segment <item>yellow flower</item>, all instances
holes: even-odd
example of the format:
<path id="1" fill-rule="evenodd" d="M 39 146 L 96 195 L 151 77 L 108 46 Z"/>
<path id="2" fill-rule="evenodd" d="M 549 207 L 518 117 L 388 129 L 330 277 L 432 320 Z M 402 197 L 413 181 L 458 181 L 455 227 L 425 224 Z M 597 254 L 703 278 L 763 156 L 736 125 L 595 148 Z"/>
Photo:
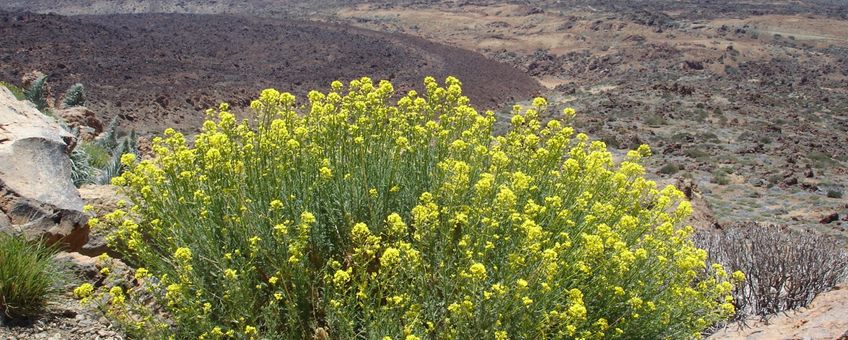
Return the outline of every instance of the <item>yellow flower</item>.
<path id="1" fill-rule="evenodd" d="M 331 169 L 328 167 L 322 167 L 319 169 L 320 177 L 323 179 L 329 179 L 333 177 L 332 169 Z"/>
<path id="2" fill-rule="evenodd" d="M 407 226 L 402 219 L 400 215 L 396 213 L 391 213 L 387 218 L 387 223 L 391 231 L 396 234 L 401 234 L 407 232 Z"/>
<path id="3" fill-rule="evenodd" d="M 382 257 L 380 259 L 380 263 L 384 266 L 391 266 L 400 262 L 400 252 L 397 248 L 389 247 L 384 250 Z"/>
<path id="4" fill-rule="evenodd" d="M 122 288 L 119 286 L 115 286 L 110 289 L 109 294 L 111 297 L 110 301 L 115 305 L 123 305 L 125 302 L 125 296 L 124 296 Z"/>
<path id="5" fill-rule="evenodd" d="M 272 200 L 270 203 L 270 205 L 269 210 L 274 211 L 281 210 L 284 206 L 282 201 L 280 200 Z"/>
<path id="6" fill-rule="evenodd" d="M 137 269 L 134 276 L 137 279 L 141 279 L 146 278 L 149 274 L 148 270 L 145 268 L 141 267 Z"/>
<path id="7" fill-rule="evenodd" d="M 351 231 L 352 235 L 359 238 L 364 238 L 370 235 L 370 231 L 368 227 L 365 223 L 359 223 L 355 224 Z"/>
<path id="8" fill-rule="evenodd" d="M 238 275 L 236 270 L 230 269 L 229 268 L 224 270 L 224 277 L 230 280 L 236 280 Z"/>
<path id="9" fill-rule="evenodd" d="M 479 263 L 476 263 L 472 264 L 469 270 L 471 274 L 474 278 L 478 280 L 482 280 L 486 279 L 487 275 L 485 266 L 483 264 Z"/>
<path id="10" fill-rule="evenodd" d="M 179 247 L 175 252 L 173 256 L 175 260 L 183 262 L 187 262 L 191 260 L 192 258 L 192 253 L 190 249 L 185 247 Z"/>
<path id="11" fill-rule="evenodd" d="M 92 284 L 89 283 L 85 283 L 75 288 L 73 292 L 74 296 L 78 299 L 82 299 L 91 296 L 91 295 L 94 290 L 94 288 Z"/>
<path id="12" fill-rule="evenodd" d="M 350 280 L 350 275 L 347 271 L 341 270 L 337 270 L 333 276 L 333 280 L 334 284 L 338 287 L 342 286 Z"/>
<path id="13" fill-rule="evenodd" d="M 313 214 L 309 212 L 303 212 L 301 215 L 301 220 L 303 223 L 310 224 L 310 225 L 316 223 L 317 220 Z"/>
<path id="14" fill-rule="evenodd" d="M 120 159 L 120 163 L 125 166 L 129 166 L 133 164 L 134 163 L 136 159 L 136 155 L 132 153 L 127 153 L 122 155 Z"/>
<path id="15" fill-rule="evenodd" d="M 519 290 L 527 288 L 528 284 L 528 283 L 526 280 L 522 279 L 518 279 L 516 282 L 516 286 L 517 286 Z"/>
<path id="16" fill-rule="evenodd" d="M 617 287 L 614 287 L 614 294 L 620 296 L 621 296 L 625 294 L 625 292 L 623 288 L 619 286 L 615 286 Z"/>
<path id="17" fill-rule="evenodd" d="M 248 325 L 246 326 L 244 331 L 245 335 L 256 335 L 257 333 L 257 328 L 253 326 Z"/>

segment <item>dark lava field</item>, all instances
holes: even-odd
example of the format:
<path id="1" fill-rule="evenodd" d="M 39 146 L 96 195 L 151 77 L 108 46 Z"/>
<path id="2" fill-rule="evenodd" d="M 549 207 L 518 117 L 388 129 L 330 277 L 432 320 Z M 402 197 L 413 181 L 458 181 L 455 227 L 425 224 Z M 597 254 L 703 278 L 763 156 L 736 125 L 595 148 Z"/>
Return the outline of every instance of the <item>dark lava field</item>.
<path id="1" fill-rule="evenodd" d="M 391 80 L 399 92 L 419 87 L 424 77 L 429 75 L 441 79 L 449 75 L 457 75 L 466 85 L 464 90 L 478 108 L 492 108 L 537 94 L 543 89 L 534 78 L 508 65 L 488 59 L 478 53 L 444 45 L 407 35 L 378 32 L 346 26 L 303 21 L 277 20 L 240 16 L 183 14 L 124 14 L 68 17 L 46 14 L 0 12 L 0 79 L 20 79 L 24 72 L 38 70 L 48 74 L 54 93 L 59 93 L 72 83 L 81 82 L 86 85 L 90 100 L 89 106 L 107 121 L 114 115 L 121 116 L 122 126 L 144 132 L 157 132 L 169 126 L 189 129 L 199 126 L 204 110 L 225 100 L 235 107 L 246 107 L 261 89 L 270 87 L 291 92 L 302 98 L 310 89 L 327 89 L 333 80 L 349 80 L 365 75 L 374 78 Z"/>

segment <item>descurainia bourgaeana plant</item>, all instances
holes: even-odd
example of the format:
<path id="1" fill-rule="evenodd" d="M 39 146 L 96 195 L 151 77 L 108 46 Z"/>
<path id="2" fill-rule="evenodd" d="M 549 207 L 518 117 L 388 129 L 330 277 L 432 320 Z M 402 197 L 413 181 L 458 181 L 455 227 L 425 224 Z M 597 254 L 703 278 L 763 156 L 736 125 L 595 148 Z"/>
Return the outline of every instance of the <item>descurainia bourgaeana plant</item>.
<path id="1" fill-rule="evenodd" d="M 251 121 L 237 121 L 226 103 L 211 112 L 191 147 L 183 135 L 171 129 L 153 141 L 154 159 L 139 161 L 129 154 L 122 161 L 131 169 L 113 180 L 134 204 L 130 210 L 118 210 L 92 222 L 96 227 L 112 229 L 110 240 L 139 271 L 140 288 L 107 292 L 111 315 L 133 332 L 149 335 L 156 330 L 180 338 L 264 338 L 409 339 L 675 338 L 698 337 L 701 331 L 733 313 L 730 294 L 741 273 L 732 276 L 719 266 L 706 267 L 706 253 L 691 243 L 692 227 L 678 227 L 692 207 L 672 185 L 661 189 L 645 178 L 639 160 L 650 153 L 646 145 L 628 153 L 625 160 L 616 164 L 602 142 L 593 141 L 566 125 L 575 112 L 565 108 L 563 120 L 541 121 L 548 105 L 542 97 L 534 100 L 531 109 L 514 108 L 509 133 L 493 137 L 494 113 L 476 111 L 462 94 L 459 80 L 449 77 L 443 87 L 428 76 L 423 95 L 412 91 L 394 101 L 392 84 L 363 78 L 348 83 L 333 82 L 329 93 L 309 92 L 307 105 L 298 106 L 293 95 L 268 89 L 251 106 L 255 114 Z M 153 310 L 133 295 L 154 297 L 164 313 Z"/>

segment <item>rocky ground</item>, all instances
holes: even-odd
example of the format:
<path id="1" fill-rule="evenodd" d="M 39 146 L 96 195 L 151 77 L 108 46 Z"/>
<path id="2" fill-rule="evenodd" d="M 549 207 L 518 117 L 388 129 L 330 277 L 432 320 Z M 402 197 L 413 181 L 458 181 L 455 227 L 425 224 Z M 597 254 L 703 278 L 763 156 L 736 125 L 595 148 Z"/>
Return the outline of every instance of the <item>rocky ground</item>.
<path id="1" fill-rule="evenodd" d="M 0 327 L 0 339 L 9 340 L 37 340 L 44 339 L 55 340 L 78 339 L 95 339 L 99 340 L 116 339 L 123 339 L 121 333 L 114 329 L 106 319 L 95 312 L 81 306 L 78 300 L 73 299 L 68 293 L 53 300 L 45 313 L 33 320 L 29 320 L 6 327 Z"/>
<path id="2" fill-rule="evenodd" d="M 574 106 L 579 113 L 577 127 L 621 151 L 645 142 L 653 147 L 656 155 L 649 164 L 658 179 L 672 183 L 680 178 L 691 178 L 715 211 L 720 224 L 741 221 L 755 221 L 811 227 L 827 233 L 846 235 L 848 207 L 842 197 L 848 185 L 848 134 L 848 25 L 846 4 L 834 1 L 776 2 L 742 2 L 664 1 L 640 2 L 576 1 L 513 3 L 473 1 L 456 6 L 452 3 L 373 3 L 347 6 L 310 15 L 328 20 L 389 32 L 402 32 L 477 51 L 495 59 L 507 62 L 535 77 L 549 89 L 546 95 L 560 106 Z"/>

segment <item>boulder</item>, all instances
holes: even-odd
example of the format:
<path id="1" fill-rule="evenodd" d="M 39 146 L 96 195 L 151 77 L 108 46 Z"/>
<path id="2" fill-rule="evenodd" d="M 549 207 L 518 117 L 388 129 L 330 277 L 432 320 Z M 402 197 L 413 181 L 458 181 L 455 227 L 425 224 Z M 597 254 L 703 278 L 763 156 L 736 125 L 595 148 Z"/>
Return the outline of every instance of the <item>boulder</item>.
<path id="1" fill-rule="evenodd" d="M 97 118 L 95 113 L 87 108 L 79 106 L 61 109 L 56 112 L 57 115 L 62 118 L 69 127 L 79 129 L 81 138 L 85 140 L 90 140 L 103 132 L 104 128 L 103 123 Z"/>
<path id="2" fill-rule="evenodd" d="M 83 202 L 71 180 L 71 163 L 69 155 L 76 143 L 75 138 L 52 119 L 42 114 L 30 102 L 18 101 L 6 88 L 0 88 L 0 217 L 0 231 L 23 235 L 29 239 L 41 239 L 51 244 L 57 244 L 68 250 L 79 250 L 88 238 L 87 215 L 82 212 Z"/>

